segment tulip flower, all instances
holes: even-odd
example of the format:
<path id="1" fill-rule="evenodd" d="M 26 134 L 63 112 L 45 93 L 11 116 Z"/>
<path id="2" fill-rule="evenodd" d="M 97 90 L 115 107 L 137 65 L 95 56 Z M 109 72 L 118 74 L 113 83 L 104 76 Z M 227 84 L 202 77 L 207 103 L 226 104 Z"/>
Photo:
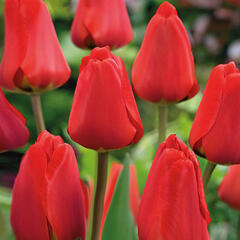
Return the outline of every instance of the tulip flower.
<path id="1" fill-rule="evenodd" d="M 137 143 L 141 138 L 143 134 L 143 128 L 126 70 L 123 62 L 120 57 L 113 56 L 108 47 L 96 48 L 92 50 L 91 54 L 83 59 L 80 67 L 80 71 L 77 86 L 75 92 L 68 125 L 68 132 L 72 140 L 85 147 L 100 151 L 123 148 L 128 145 Z"/>
<path id="2" fill-rule="evenodd" d="M 240 89 L 240 73 L 233 62 L 230 63 L 216 66 L 212 72 L 207 83 L 200 105 L 198 109 L 191 129 L 189 141 L 192 148 L 195 152 L 206 157 L 209 161 L 223 164 L 240 163 L 240 151 L 239 153 L 240 143 L 238 137 L 240 133 L 239 123 L 240 125 L 240 114 L 236 110 L 240 102 L 240 97 L 239 93 Z"/>
<path id="3" fill-rule="evenodd" d="M 0 86 L 8 90 L 14 91 L 35 92 L 40 92 L 52 89 L 62 85 L 70 78 L 70 69 L 63 55 L 52 21 L 45 3 L 41 0 L 6 0 L 5 7 L 5 41 L 3 58 L 0 67 Z"/>
<path id="4" fill-rule="evenodd" d="M 210 216 L 208 211 L 204 193 L 200 167 L 197 159 L 192 151 L 189 151 L 186 145 L 174 135 L 170 135 L 159 147 L 149 173 L 141 201 L 138 216 L 138 228 L 139 240 L 170 240 L 174 239 L 179 240 L 208 240 L 209 238 L 207 227 L 210 221 Z"/>
<path id="5" fill-rule="evenodd" d="M 171 102 L 179 102 L 191 98 L 196 95 L 199 89 L 195 76 L 194 63 L 190 42 L 186 31 L 182 22 L 178 16 L 176 9 L 168 2 L 164 2 L 159 7 L 156 13 L 150 21 L 147 27 L 143 42 L 133 65 L 132 72 L 132 79 L 134 91 L 141 98 L 154 103 L 160 103 L 165 104 Z"/>
<path id="6" fill-rule="evenodd" d="M 4 95 L 3 91 L 0 88 L 0 123 L 1 121 L 0 128 L 0 152 L 13 149 L 18 148 L 26 144 L 29 138 L 29 132 L 26 126 L 26 121 L 23 115 L 14 107 L 10 104 Z"/>
<path id="7" fill-rule="evenodd" d="M 230 206 L 235 209 L 240 210 L 240 188 L 239 183 L 240 169 L 240 165 L 232 165 L 234 166 L 230 166 L 225 176 L 218 189 L 218 194 L 221 200 L 226 203 Z"/>
<path id="8" fill-rule="evenodd" d="M 100 236 L 99 239 L 101 240 L 102 233 L 104 225 L 107 215 L 113 196 L 115 188 L 119 175 L 123 169 L 123 165 L 116 162 L 114 162 L 111 167 L 110 174 L 108 181 L 107 188 L 106 188 L 104 204 L 103 213 L 101 224 Z M 135 166 L 132 164 L 130 165 L 130 169 L 129 176 L 130 174 L 129 185 L 129 201 L 130 209 L 132 213 L 132 215 L 136 223 L 137 223 L 138 210 L 140 202 L 140 197 L 138 184 L 137 179 Z"/>
<path id="9" fill-rule="evenodd" d="M 77 46 L 81 48 L 86 48 L 103 47 L 107 45 L 113 48 L 120 47 L 130 42 L 133 37 L 133 33 L 124 0 L 79 0 L 75 16 L 73 22 L 71 30 L 71 36 L 73 43 Z"/>
<path id="10" fill-rule="evenodd" d="M 35 144 L 30 147 L 23 159 L 14 185 L 12 198 L 11 211 L 11 223 L 17 239 L 51 240 L 53 236 L 58 240 L 75 239 L 79 238 L 85 240 L 85 213 L 84 198 L 79 177 L 78 167 L 74 151 L 70 145 L 64 143 L 60 137 L 56 137 L 44 130 L 39 136 Z"/>

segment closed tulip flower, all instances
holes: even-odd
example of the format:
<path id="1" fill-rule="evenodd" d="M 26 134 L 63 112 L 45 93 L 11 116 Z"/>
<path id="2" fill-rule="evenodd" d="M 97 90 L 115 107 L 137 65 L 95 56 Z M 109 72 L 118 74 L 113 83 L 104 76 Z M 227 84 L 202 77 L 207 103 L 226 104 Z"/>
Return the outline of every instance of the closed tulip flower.
<path id="1" fill-rule="evenodd" d="M 141 138 L 143 134 L 143 128 L 127 74 L 123 61 L 118 57 L 114 56 L 110 51 L 108 47 L 102 48 L 95 48 L 88 57 L 83 58 L 80 68 L 80 72 L 71 110 L 68 126 L 68 132 L 71 138 L 76 142 L 85 147 L 100 151 L 123 148 L 128 145 L 137 143 Z"/>
<path id="2" fill-rule="evenodd" d="M 182 22 L 178 16 L 176 9 L 168 2 L 164 2 L 159 7 L 156 13 L 150 21 L 147 27 L 146 32 L 141 47 L 133 65 L 132 74 L 133 87 L 137 95 L 143 99 L 155 103 L 160 103 L 164 104 L 174 102 L 179 102 L 191 98 L 196 95 L 199 89 L 195 76 L 194 61 L 189 40 L 188 35 Z"/>
<path id="3" fill-rule="evenodd" d="M 221 200 L 226 203 L 231 207 L 235 209 L 240 210 L 240 187 L 239 183 L 240 179 L 240 165 L 232 165 L 234 166 L 230 166 L 223 180 L 218 189 L 218 194 Z"/>
<path id="4" fill-rule="evenodd" d="M 240 151 L 239 153 L 240 143 L 238 137 L 240 134 L 240 115 L 237 110 L 240 103 L 240 97 L 239 93 L 240 89 L 240 73 L 233 62 L 230 63 L 216 66 L 213 70 L 210 76 L 203 95 L 200 105 L 198 109 L 191 129 L 189 141 L 192 148 L 197 153 L 206 157 L 209 161 L 221 164 L 233 164 L 240 163 Z"/>
<path id="5" fill-rule="evenodd" d="M 26 144 L 29 138 L 29 132 L 26 126 L 26 121 L 23 115 L 15 108 L 9 103 L 1 89 L 0 90 L 0 123 L 1 121 L 0 128 L 0 152 L 13 149 L 18 148 Z"/>
<path id="6" fill-rule="evenodd" d="M 19 239 L 49 240 L 55 238 L 59 240 L 71 240 L 79 238 L 85 240 L 85 213 L 84 198 L 79 179 L 79 175 L 77 163 L 74 152 L 71 146 L 64 143 L 60 137 L 55 137 L 44 130 L 39 136 L 36 143 L 31 146 L 22 160 L 19 172 L 14 185 L 12 198 L 11 211 L 11 223 L 17 240 Z"/>
<path id="7" fill-rule="evenodd" d="M 52 21 L 45 3 L 41 0 L 6 0 L 5 7 L 5 41 L 3 58 L 0 67 L 0 86 L 8 90 L 14 91 L 35 92 L 40 92 L 61 86 L 70 78 L 70 69 L 63 55 Z"/>
<path id="8" fill-rule="evenodd" d="M 77 46 L 81 48 L 86 48 L 103 47 L 107 45 L 113 48 L 120 47 L 130 42 L 133 37 L 133 33 L 124 0 L 79 0 L 75 16 L 73 22 L 71 30 L 71 36 L 73 43 Z"/>
<path id="9" fill-rule="evenodd" d="M 139 240 L 170 240 L 174 239 L 179 240 L 208 240 L 209 238 L 207 227 L 210 221 L 210 216 L 206 204 L 200 167 L 198 161 L 193 152 L 188 150 L 187 146 L 174 135 L 170 135 L 165 142 L 161 144 L 157 152 L 149 173 L 143 194 L 141 200 L 138 217 L 138 228 Z"/>

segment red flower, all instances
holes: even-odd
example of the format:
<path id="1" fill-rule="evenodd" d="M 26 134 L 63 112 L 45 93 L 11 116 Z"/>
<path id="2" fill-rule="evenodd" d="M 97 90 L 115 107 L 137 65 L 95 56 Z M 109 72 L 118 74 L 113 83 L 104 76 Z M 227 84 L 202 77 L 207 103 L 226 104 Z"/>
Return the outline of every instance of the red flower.
<path id="1" fill-rule="evenodd" d="M 22 161 L 19 172 L 14 185 L 13 192 L 11 210 L 11 223 L 17 239 L 50 240 L 53 233 L 59 240 L 74 239 L 79 237 L 83 240 L 85 240 L 85 225 L 84 198 L 79 177 L 78 168 L 74 152 L 71 146 L 64 143 L 60 137 L 55 137 L 44 130 L 39 136 L 35 144 L 33 144 L 27 152 Z"/>
<path id="2" fill-rule="evenodd" d="M 193 152 L 188 150 L 187 146 L 174 135 L 170 135 L 166 141 L 161 144 L 157 152 L 151 168 L 148 177 L 142 197 L 139 210 L 138 221 L 138 228 L 139 240 L 170 240 L 174 239 L 195 240 L 205 240 L 209 239 L 207 227 L 210 221 L 210 218 L 205 199 L 201 173 L 199 164 Z"/>
<path id="3" fill-rule="evenodd" d="M 75 93 L 68 126 L 68 133 L 73 140 L 85 147 L 97 150 L 105 150 L 121 148 L 131 144 L 135 144 L 140 140 L 143 134 L 143 128 L 127 74 L 123 61 L 118 57 L 114 56 L 110 51 L 108 47 L 102 48 L 95 48 L 90 55 L 86 57 L 82 60 L 78 82 Z"/>
<path id="4" fill-rule="evenodd" d="M 5 40 L 4 53 L 1 65 L 0 66 L 0 86 L 9 90 L 31 92 L 39 92 L 62 86 L 69 78 L 70 74 L 70 70 L 64 57 L 50 16 L 45 3 L 41 0 L 6 0 L 5 7 Z"/>
<path id="5" fill-rule="evenodd" d="M 202 155 L 205 155 L 208 160 L 222 164 L 236 163 L 240 163 L 240 151 L 239 153 L 240 143 L 238 137 L 240 133 L 240 114 L 237 110 L 240 103 L 240 97 L 239 93 L 240 89 L 240 73 L 233 62 L 229 63 L 230 64 L 219 65 L 214 68 L 210 76 L 204 92 L 203 97 L 195 117 L 190 134 L 189 142 L 193 150 Z"/>
<path id="6" fill-rule="evenodd" d="M 234 166 L 230 166 L 227 172 L 227 173 L 219 187 L 218 192 L 218 194 L 221 200 L 229 205 L 233 208 L 239 210 L 240 210 L 240 188 L 239 184 L 240 170 L 240 165 L 232 165 Z"/>
<path id="7" fill-rule="evenodd" d="M 0 90 L 0 143 L 0 152 L 20 147 L 24 145 L 25 145 L 29 138 L 29 132 L 26 126 L 26 121 L 23 115 L 15 108 L 8 102 L 1 89 Z"/>
<path id="8" fill-rule="evenodd" d="M 101 224 L 99 239 L 101 239 L 103 229 L 104 225 L 107 215 L 112 199 L 117 181 L 120 174 L 123 168 L 123 165 L 116 162 L 113 162 L 112 166 L 111 167 L 110 174 L 107 185 L 105 195 L 104 206 Z M 129 187 L 129 203 L 131 212 L 136 223 L 137 223 L 138 209 L 139 209 L 140 199 L 139 189 L 137 179 L 135 166 L 132 163 L 130 166 L 130 176 L 129 182 L 130 180 Z"/>
<path id="9" fill-rule="evenodd" d="M 133 36 L 133 32 L 131 26 L 124 0 L 83 0 L 79 0 L 76 12 L 72 26 L 71 31 L 71 38 L 75 45 L 81 48 L 86 48 L 103 47 L 107 45 L 114 48 L 123 46 L 132 40 Z"/>
<path id="10" fill-rule="evenodd" d="M 132 72 L 132 78 L 134 90 L 139 97 L 151 102 L 157 103 L 176 102 L 191 98 L 196 95 L 199 89 L 195 76 L 193 55 L 192 54 L 190 42 L 186 31 L 183 24 L 178 16 L 175 8 L 169 2 L 165 2 L 160 5 L 156 13 L 150 21 L 148 25 L 142 45 L 133 65 Z"/>

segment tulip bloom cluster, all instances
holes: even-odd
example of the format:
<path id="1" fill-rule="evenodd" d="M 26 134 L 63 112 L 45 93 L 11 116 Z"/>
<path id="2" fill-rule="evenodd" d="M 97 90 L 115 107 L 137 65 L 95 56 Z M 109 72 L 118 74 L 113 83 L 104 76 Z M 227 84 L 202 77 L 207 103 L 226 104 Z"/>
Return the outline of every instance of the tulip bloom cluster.
<path id="1" fill-rule="evenodd" d="M 124 0 L 79 0 L 71 31 L 71 37 L 74 44 L 81 48 L 94 48 L 89 55 L 82 59 L 79 75 L 68 124 L 68 133 L 72 140 L 85 147 L 98 151 L 98 156 L 105 156 L 97 163 L 102 166 L 103 179 L 107 179 L 107 151 L 122 148 L 139 142 L 143 135 L 143 128 L 126 69 L 122 59 L 112 53 L 109 49 L 123 46 L 132 40 L 133 33 Z M 71 146 L 64 143 L 61 137 L 56 137 L 44 130 L 24 156 L 13 189 L 11 211 L 11 223 L 17 239 L 51 240 L 56 238 L 60 240 L 85 239 L 89 220 L 93 193 L 93 183 L 86 187 L 80 178 L 75 154 Z M 176 135 L 171 135 L 159 147 L 151 167 L 141 200 L 138 187 L 135 167 L 130 165 L 129 207 L 135 223 L 138 227 L 139 240 L 209 240 L 207 225 L 211 222 L 204 194 L 201 171 L 196 157 Z M 69 79 L 70 70 L 64 57 L 49 13 L 43 0 L 6 0 L 5 9 L 5 40 L 4 53 L 0 68 L 0 86 L 11 91 L 22 91 L 34 94 L 61 86 Z M 194 97 L 199 90 L 195 76 L 194 61 L 188 34 L 174 7 L 168 2 L 164 2 L 159 7 L 148 25 L 142 45 L 133 65 L 132 74 L 133 88 L 139 97 L 151 102 L 161 104 L 175 103 Z M 240 107 L 240 72 L 233 62 L 213 68 L 193 124 L 189 139 L 192 149 L 199 154 L 205 156 L 210 161 L 223 164 L 240 163 L 239 141 L 240 129 L 240 113 L 232 110 Z M 0 152 L 25 145 L 29 137 L 25 119 L 7 100 L 0 89 Z M 100 240 L 108 212 L 123 165 L 115 163 L 111 167 L 106 193 L 102 190 L 96 206 L 100 206 L 104 201 L 103 216 L 97 217 L 97 230 L 93 231 Z M 239 199 L 240 189 L 235 183 L 239 172 L 239 165 L 230 168 L 219 189 L 220 198 L 234 208 L 240 209 Z"/>

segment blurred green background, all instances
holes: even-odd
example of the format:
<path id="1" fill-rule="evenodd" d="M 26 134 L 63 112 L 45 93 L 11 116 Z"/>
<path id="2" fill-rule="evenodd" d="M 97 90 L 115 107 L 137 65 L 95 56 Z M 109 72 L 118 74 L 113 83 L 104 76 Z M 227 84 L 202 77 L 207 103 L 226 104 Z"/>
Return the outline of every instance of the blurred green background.
<path id="1" fill-rule="evenodd" d="M 210 72 L 215 65 L 233 60 L 238 64 L 240 57 L 240 11 L 238 3 L 234 4 L 226 1 L 216 0 L 176 0 L 171 2 L 176 6 L 180 16 L 188 31 L 195 59 L 197 79 L 201 89 L 200 93 L 192 100 L 175 105 L 169 106 L 169 113 L 168 134 L 174 133 L 187 144 L 192 123 Z M 88 55 L 90 51 L 77 49 L 70 41 L 70 29 L 73 18 L 73 14 L 77 0 L 46 0 L 50 12 L 65 56 L 71 68 L 72 72 L 70 80 L 62 87 L 42 95 L 43 111 L 47 128 L 51 133 L 61 135 L 65 141 L 72 143 L 77 150 L 81 177 L 86 180 L 95 175 L 95 152 L 83 148 L 71 142 L 66 132 L 67 124 L 82 57 Z M 11 188 L 23 154 L 35 140 L 37 136 L 29 97 L 24 95 L 9 93 L 5 92 L 8 99 L 15 107 L 23 113 L 26 118 L 31 134 L 30 142 L 24 148 L 14 151 L 0 154 L 0 239 L 14 239 L 9 222 L 9 210 L 11 199 Z M 155 128 L 157 121 L 155 105 L 148 103 L 136 98 L 145 131 L 144 137 L 137 145 L 120 150 L 111 153 L 111 160 L 123 161 L 127 151 L 136 166 L 140 189 L 142 193 L 148 172 L 157 149 L 157 135 Z M 206 197 L 212 220 L 209 229 L 212 240 L 234 240 L 238 217 L 239 213 L 231 209 L 219 200 L 217 194 L 217 188 L 228 167 L 217 167 L 214 173 L 207 192 Z M 126 0 L 134 32 L 134 40 L 128 45 L 113 52 L 118 55 L 124 60 L 130 77 L 131 67 L 141 44 L 148 21 L 154 14 L 157 8 L 163 1 L 159 0 Z M 0 0 L 0 61 L 2 57 L 4 43 L 4 0 Z M 205 159 L 199 158 L 202 170 L 206 163 Z"/>

